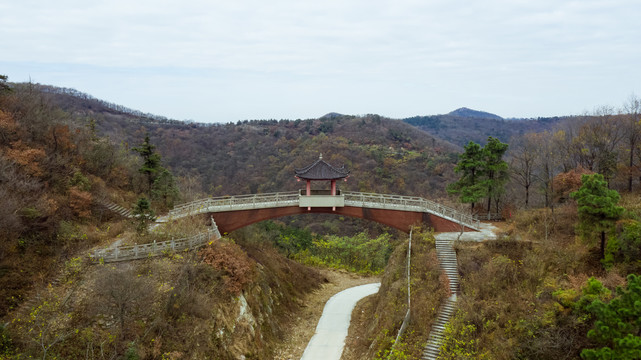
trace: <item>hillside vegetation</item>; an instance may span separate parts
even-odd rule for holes
[[[269,358],[301,305],[298,300],[325,281],[309,264],[382,276],[381,293],[366,300],[361,308],[376,315],[360,317],[362,338],[350,345],[348,352],[355,358],[416,358],[447,289],[436,259],[433,238],[427,230],[418,235],[412,258],[412,322],[394,351],[391,346],[406,310],[406,284],[403,278],[406,242],[384,227],[328,215],[305,215],[256,224],[235,232],[197,252],[188,252],[116,265],[88,264],[86,256],[91,247],[148,242],[197,232],[206,226],[203,217],[178,222],[158,232],[148,232],[147,222],[174,203],[209,196],[296,190],[302,186],[293,178],[294,170],[309,164],[320,156],[334,165],[345,165],[352,173],[342,189],[422,196],[467,209],[455,202],[476,203],[475,213],[497,212],[505,219],[499,241],[456,244],[461,282],[458,311],[447,329],[440,358],[448,359],[599,359],[615,353],[621,358],[641,358],[637,302],[641,301],[641,224],[639,196],[641,189],[641,102],[632,96],[619,111],[604,107],[588,115],[567,118],[514,121],[468,111],[399,121],[374,115],[356,116],[333,114],[319,119],[244,121],[235,124],[209,125],[173,121],[109,104],[74,91],[31,84],[8,84],[0,77],[0,227],[0,315],[6,325],[0,326],[0,357],[172,359],[205,358],[213,353],[223,359]],[[106,208],[112,202],[139,213],[136,221],[126,220]],[[466,156],[472,153],[489,154],[486,148],[498,148],[496,158]],[[447,197],[446,187],[456,182],[457,197]],[[475,158],[471,173],[460,163]],[[472,173],[473,182],[459,181]]]
[[[116,202],[131,209],[141,196],[150,198],[152,208],[159,210],[166,206],[163,197],[153,197],[160,178],[165,185],[166,177],[149,178],[150,170],[164,169],[158,163],[151,169],[140,154],[99,136],[93,119],[64,111],[52,101],[51,94],[42,92],[29,83],[2,87],[0,99],[0,191],[3,200],[0,237],[0,358],[108,359],[112,358],[149,359],[208,358],[213,354],[222,359],[269,358],[275,343],[282,341],[285,324],[301,305],[297,300],[325,280],[314,270],[283,257],[267,242],[251,242],[237,236],[238,243],[226,240],[211,244],[200,252],[188,252],[160,258],[112,265],[90,264],[86,253],[94,246],[105,246],[114,241],[124,243],[143,242],[190,232],[203,226],[197,219],[179,224],[160,233],[136,233],[137,222],[124,219],[107,209],[107,204]]]
[[[403,121],[429,133],[436,137],[460,146],[465,146],[470,140],[483,145],[488,136],[492,136],[504,142],[508,142],[512,137],[522,135],[529,132],[537,132],[549,130],[567,117],[556,117],[548,118],[507,120],[492,114],[472,111],[457,111],[448,114],[425,116],[417,116],[403,119]]]
[[[47,87],[47,93],[66,110],[95,120],[97,131],[127,148],[140,143],[147,133],[167,165],[177,175],[185,200],[204,194],[216,196],[264,192],[287,191],[302,188],[293,177],[294,169],[303,167],[316,160],[321,152],[325,161],[338,166],[345,165],[350,172],[348,182],[339,184],[341,188],[349,190],[420,195],[432,197],[444,196],[444,184],[451,180],[453,165],[460,148],[402,122],[374,115],[358,116],[341,115],[305,120],[258,120],[224,124],[201,124],[159,120],[136,116],[134,112],[116,111],[117,106],[107,106],[95,100],[84,102],[79,94],[70,95],[68,91]]]
[[[353,323],[349,334],[359,334],[352,337],[354,341],[347,344],[342,359],[417,359],[421,357],[432,325],[436,318],[440,305],[448,295],[448,281],[438,264],[433,233],[417,227],[413,232],[410,276],[411,294],[411,319],[399,342],[392,348],[407,311],[407,260],[408,240],[397,242],[383,275],[378,293],[361,301],[353,313]],[[355,324],[362,325],[362,328],[355,328]]]

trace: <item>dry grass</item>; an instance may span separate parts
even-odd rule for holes
[[[407,241],[398,244],[391,256],[383,276],[378,294],[362,302],[354,311],[355,318],[360,320],[360,327],[366,331],[356,332],[354,328],[350,329],[349,341],[345,351],[344,359],[356,359],[373,358],[386,355],[394,341],[407,311],[407,292],[406,267]],[[438,263],[433,237],[431,233],[422,233],[415,229],[412,246],[411,285],[412,299],[411,320],[397,348],[397,356],[406,356],[410,358],[420,358],[432,323],[436,316],[441,303],[447,297],[447,286]],[[364,316],[359,314],[369,314]]]
[[[598,251],[577,240],[574,235],[574,225],[576,221],[576,209],[571,204],[555,208],[553,215],[549,210],[541,209],[518,212],[506,228],[506,236],[500,240],[474,244],[462,243],[457,244],[462,295],[458,304],[459,310],[452,322],[452,331],[446,341],[459,341],[459,348],[476,358],[509,359],[519,358],[544,359],[577,359],[581,349],[590,345],[586,335],[591,325],[589,319],[583,318],[565,307],[581,294],[588,278],[594,276],[611,290],[623,284],[625,280],[618,270],[604,271],[599,259]],[[453,359],[460,355],[450,353],[444,358]]]

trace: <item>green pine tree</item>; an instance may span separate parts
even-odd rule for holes
[[[641,277],[631,274],[628,278],[626,289],[618,287],[616,297],[607,304],[598,299],[594,300],[587,308],[596,318],[594,328],[588,332],[588,338],[598,343],[602,347],[594,349],[584,349],[581,353],[581,357],[586,360],[635,359],[641,359]]]
[[[144,234],[147,232],[149,223],[155,220],[155,214],[151,207],[149,200],[145,197],[140,197],[136,203],[134,207],[133,213],[135,217],[136,221],[136,229],[139,234]]]
[[[173,208],[174,202],[178,199],[179,195],[179,191],[175,183],[173,175],[165,168],[161,168],[156,177],[152,186],[151,195],[154,200],[162,203],[163,207],[168,208]]]
[[[578,206],[579,223],[577,229],[584,240],[589,241],[596,235],[600,235],[600,248],[601,260],[605,259],[606,237],[606,233],[610,232],[624,211],[623,207],[617,206],[620,196],[617,191],[608,189],[607,184],[602,174],[586,174],[582,176],[582,186],[576,191],[570,194],[571,198],[576,199]]]
[[[500,196],[504,191],[504,186],[508,179],[508,164],[502,159],[507,149],[508,145],[501,142],[497,138],[489,137],[486,146],[482,147],[474,142],[469,142],[464,148],[464,153],[459,157],[459,161],[454,169],[455,173],[461,173],[461,177],[457,182],[450,184],[447,188],[448,193],[458,195],[461,202],[466,203],[470,203],[473,212],[475,203],[483,198],[487,197],[488,204],[487,208],[489,213],[492,200],[497,201],[497,212]]]
[[[7,84],[8,76],[4,75],[0,75],[0,94],[11,91],[11,87]]]
[[[147,194],[152,199],[157,210],[166,210],[173,207],[174,203],[179,197],[179,191],[172,173],[161,165],[161,157],[155,150],[155,146],[150,143],[149,135],[146,135],[143,143],[138,147],[133,148],[132,150],[138,152],[143,159],[143,164],[138,171],[146,175],[148,186]]]
[[[486,190],[488,215],[489,216],[492,200],[495,200],[497,205],[497,212],[499,211],[498,204],[500,197],[504,192],[504,187],[509,179],[508,166],[507,162],[502,159],[508,148],[508,144],[503,143],[496,138],[490,136],[483,150],[484,158],[484,165],[483,169],[484,179],[483,184]]]
[[[151,193],[152,187],[155,180],[157,176],[161,171],[163,169],[161,165],[161,158],[159,154],[155,150],[155,146],[151,144],[150,139],[148,133],[145,137],[144,142],[138,147],[131,148],[132,150],[138,152],[143,159],[143,164],[139,171],[147,176],[148,188],[149,193]]]
[[[474,211],[475,203],[486,196],[486,189],[483,185],[484,153],[480,145],[470,141],[464,148],[464,153],[459,157],[459,161],[454,169],[455,173],[461,173],[460,179],[456,182],[448,185],[447,189],[448,193],[458,195],[461,202],[471,204],[471,210]]]

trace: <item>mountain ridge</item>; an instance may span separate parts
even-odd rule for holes
[[[476,110],[465,107],[461,107],[447,114],[448,115],[456,116],[461,117],[475,118],[488,119],[503,120],[503,118],[495,114],[483,111]]]

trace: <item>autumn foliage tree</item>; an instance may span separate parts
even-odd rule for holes
[[[554,196],[554,200],[560,203],[562,203],[569,199],[570,193],[577,191],[581,187],[582,183],[582,176],[586,174],[591,174],[594,173],[581,167],[568,171],[561,173],[554,177],[553,182]]]
[[[244,288],[248,284],[255,278],[255,268],[253,262],[242,249],[241,247],[233,243],[224,241],[216,241],[201,250],[199,254],[202,258],[203,262],[208,264],[217,270],[223,272],[223,281],[226,289],[230,294],[238,295]]]

